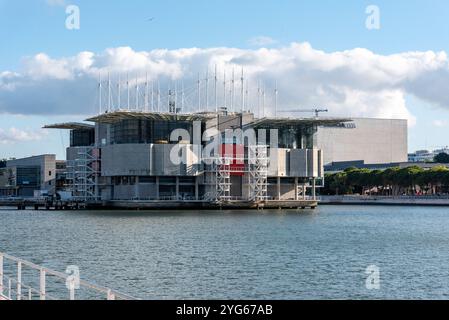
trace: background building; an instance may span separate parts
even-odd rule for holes
[[[419,150],[413,153],[408,154],[408,161],[411,162],[433,162],[435,158],[438,154],[444,153],[449,154],[449,147],[444,147],[446,148],[437,149],[433,151],[425,150]]]
[[[327,170],[333,170],[338,167],[339,169],[355,165],[359,166],[368,165],[372,167],[387,167],[391,165],[408,161],[408,135],[407,120],[387,119],[355,118],[352,122],[329,126],[319,126],[317,134],[317,148],[322,149],[324,157],[324,164]]]
[[[22,159],[8,160],[0,175],[0,186],[3,195],[15,195],[23,197],[32,197],[35,195],[35,191],[40,191],[44,193],[53,194],[55,193],[56,169],[56,156],[51,154],[47,154]]]

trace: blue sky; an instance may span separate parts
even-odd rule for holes
[[[141,0],[122,1],[84,0],[59,2],[42,0],[0,0],[0,37],[3,41],[0,50],[0,73],[4,71],[21,72],[24,59],[42,52],[55,59],[74,56],[83,51],[101,53],[107,48],[128,46],[137,51],[148,51],[160,48],[174,49],[198,47],[202,48],[227,47],[254,50],[250,39],[263,36],[273,39],[270,47],[282,47],[294,42],[309,42],[315,49],[330,52],[349,50],[355,48],[365,48],[379,55],[387,55],[413,51],[449,51],[449,2],[445,0],[370,1],[350,0],[340,1],[324,0],[318,1],[208,0],[175,1]],[[445,119],[449,119],[449,106],[438,106],[407,94],[406,99],[407,108],[416,118],[416,125],[410,128],[409,139],[409,149],[429,148],[448,145],[447,134],[449,127],[445,125]],[[39,140],[0,144],[0,157],[23,156],[41,153],[55,153],[63,158],[63,144],[68,142],[67,135],[52,131],[44,139]],[[12,126],[34,132],[44,123],[66,120],[68,116],[34,115],[14,115],[2,113],[0,117],[0,127],[6,130]],[[65,28],[65,7],[69,4],[79,5],[81,16],[81,29],[74,32]],[[380,7],[381,30],[369,30],[365,28],[366,8],[370,3]],[[439,127],[435,126],[435,120],[439,120]]]

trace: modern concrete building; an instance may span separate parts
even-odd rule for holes
[[[408,161],[408,137],[407,120],[387,119],[355,118],[352,122],[348,122],[335,125],[328,125],[320,126],[316,136],[317,140],[316,144],[318,149],[323,150],[324,158],[324,164],[326,167],[350,166],[355,162],[365,165],[374,165],[387,166],[391,164],[406,162]]]
[[[225,206],[230,205],[248,207],[255,205],[269,207],[303,207],[316,205],[315,189],[323,176],[323,154],[316,144],[316,134],[318,126],[338,126],[350,120],[325,118],[314,119],[268,118],[257,119],[249,112],[231,113],[224,110],[220,112],[205,112],[188,114],[134,111],[117,111],[104,113],[86,120],[94,124],[70,123],[50,125],[44,128],[67,129],[71,131],[71,142],[67,150],[67,178],[74,196],[81,200],[113,205],[123,204],[150,207],[179,202],[183,204]],[[178,155],[180,162],[174,161]]]
[[[36,191],[41,191],[50,194],[54,194],[56,185],[56,156],[51,154],[46,154],[22,159],[8,160],[5,168],[2,169],[0,181],[0,193],[3,195],[14,195],[24,197],[33,197]]]
[[[447,147],[443,147],[445,148],[437,149],[432,151],[426,150],[419,150],[413,153],[408,154],[408,161],[411,162],[433,162],[436,156],[442,153],[444,153],[449,154],[449,148]]]

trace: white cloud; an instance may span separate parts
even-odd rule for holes
[[[437,127],[447,127],[449,123],[448,122],[447,120],[434,120],[433,123],[434,126]]]
[[[445,52],[406,52],[389,55],[379,55],[362,48],[329,53],[315,49],[308,43],[293,43],[289,46],[273,49],[264,48],[252,50],[233,48],[188,48],[173,50],[160,49],[149,51],[136,51],[128,47],[110,48],[101,53],[83,52],[71,57],[53,58],[43,52],[23,59],[22,69],[15,72],[0,70],[0,113],[24,114],[83,115],[96,113],[98,97],[97,82],[100,71],[104,78],[109,71],[115,80],[119,72],[123,80],[129,72],[133,80],[136,73],[142,82],[147,71],[150,80],[161,79],[162,87],[174,80],[184,79],[185,86],[194,88],[198,72],[205,74],[207,66],[212,70],[214,65],[218,65],[220,71],[219,105],[222,100],[222,76],[225,68],[229,80],[232,70],[236,69],[236,96],[240,96],[240,69],[244,67],[245,77],[250,83],[249,104],[254,108],[256,104],[256,89],[258,80],[267,87],[267,109],[273,109],[273,88],[276,80],[279,88],[279,109],[326,107],[331,111],[328,115],[407,118],[412,125],[416,118],[407,110],[406,95],[412,95],[433,105],[449,109],[449,95],[445,94],[449,83],[449,60]],[[187,103],[195,108],[197,104],[193,93],[191,98],[186,97]],[[210,97],[213,102],[213,77],[209,83]]]
[[[277,43],[278,42],[274,39],[270,37],[266,36],[259,36],[252,38],[247,42],[252,46],[259,47],[263,47],[272,45]]]
[[[66,5],[66,1],[64,0],[46,0],[46,3],[51,6],[64,6]]]
[[[47,131],[41,130],[27,130],[19,129],[13,127],[6,129],[0,128],[0,144],[13,144],[19,142],[40,141],[45,135]]]

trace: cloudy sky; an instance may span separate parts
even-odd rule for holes
[[[258,86],[266,92],[266,114],[273,114],[274,87],[278,85],[280,110],[291,110],[327,107],[332,115],[358,117],[403,118],[409,120],[409,149],[433,148],[448,145],[449,115],[449,97],[446,93],[449,87],[449,22],[446,18],[449,7],[448,1],[374,1],[380,11],[380,29],[371,30],[366,27],[366,8],[374,2],[349,0],[342,3],[334,1],[219,1],[138,1],[0,0],[0,37],[4,40],[0,50],[0,157],[18,157],[44,153],[55,153],[62,158],[69,138],[65,132],[39,130],[43,124],[64,121],[76,121],[98,112],[99,93],[97,84],[99,75],[105,79],[109,73],[113,82],[111,108],[126,105],[126,92],[122,92],[119,104],[117,82],[120,76],[122,90],[128,77],[139,84],[141,92],[147,76],[150,83],[159,79],[163,89],[185,86],[186,109],[198,106],[195,83],[199,72],[202,80],[202,104],[205,105],[205,80],[208,69],[210,74],[209,102],[214,101],[213,74],[216,65],[219,71],[219,104],[224,102],[222,83],[226,71],[229,90],[233,70],[236,78],[235,109],[240,106],[240,73],[244,70],[244,87],[248,108],[256,109]],[[80,30],[70,30],[66,28],[67,5],[78,5],[80,12]],[[103,110],[109,101],[103,92]]]

